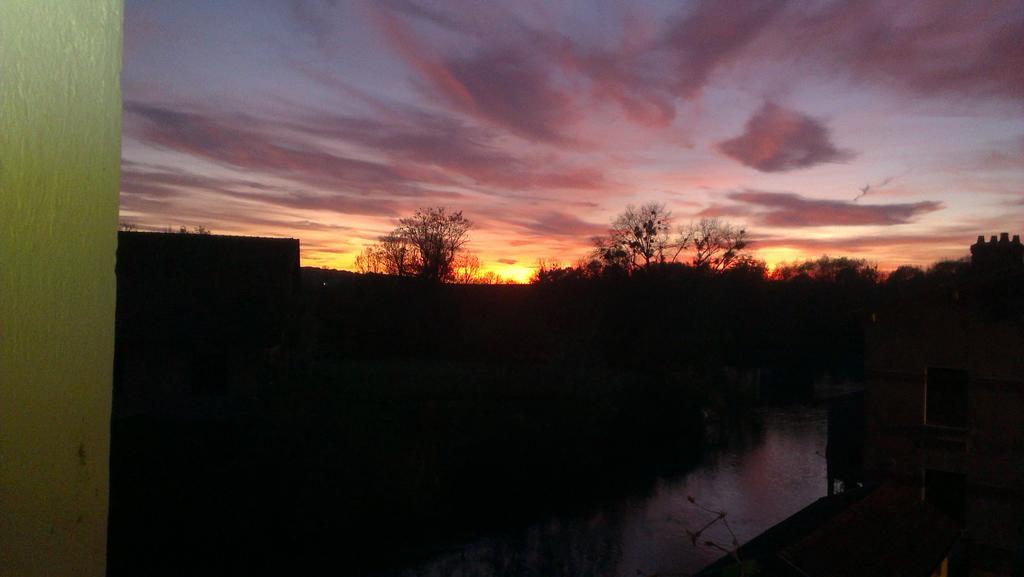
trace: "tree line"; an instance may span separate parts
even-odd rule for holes
[[[672,215],[663,204],[649,203],[638,207],[631,205],[613,219],[607,234],[592,239],[593,249],[589,256],[577,263],[576,267],[591,274],[619,272],[627,275],[674,263],[684,263],[696,269],[719,272],[737,267],[765,270],[765,264],[746,253],[750,243],[745,229],[716,218],[706,218],[675,228]],[[493,273],[481,274],[479,258],[467,249],[472,222],[460,212],[438,207],[417,210],[412,216],[400,219],[399,226],[362,250],[355,260],[357,272],[414,277],[441,283],[501,282],[501,278]],[[541,280],[550,270],[561,269],[554,261],[538,261],[536,280]]]
[[[905,285],[944,283],[946,278],[961,276],[968,262],[962,260],[941,261],[927,269],[904,265],[887,274],[865,259],[826,256],[776,266],[770,273],[765,262],[749,253],[753,242],[745,228],[715,217],[707,217],[679,225],[664,204],[652,202],[639,206],[629,205],[611,221],[607,234],[591,238],[592,250],[572,265],[563,265],[558,260],[540,259],[536,264],[533,282],[547,283],[570,279],[617,277],[677,271],[681,268],[702,273],[740,275],[782,281],[809,279],[850,283]],[[432,282],[471,284],[499,284],[505,281],[492,271],[482,274],[480,258],[467,249],[473,224],[462,212],[439,207],[418,209],[412,216],[400,219],[399,226],[367,247],[355,259],[357,272],[421,278]]]

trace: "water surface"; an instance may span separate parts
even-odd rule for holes
[[[555,516],[526,528],[493,535],[445,552],[428,562],[394,571],[394,576],[509,577],[531,576],[558,577],[635,577],[639,575],[690,575],[723,555],[712,547],[691,545],[686,530],[696,530],[715,517],[688,500],[690,496],[707,509],[726,512],[729,526],[742,544],[826,493],[826,415],[824,407],[797,407],[762,409],[750,425],[723,442],[687,473],[668,479],[660,479],[648,495],[621,498],[598,505],[584,514]],[[706,530],[702,538],[728,547],[733,539],[721,522]]]

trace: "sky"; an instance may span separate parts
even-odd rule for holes
[[[414,0],[125,0],[121,219],[143,230],[204,226],[216,234],[299,237],[303,265],[352,269],[356,254],[420,207],[442,206],[461,211],[474,223],[470,245],[487,271],[526,281],[539,258],[571,264],[589,252],[592,242],[628,204],[664,203],[680,226],[710,215],[744,227],[754,242],[750,248],[770,265],[828,254],[865,258],[885,269],[963,256],[979,234],[1024,231],[1024,1],[860,0],[854,2],[761,0],[679,2]]]

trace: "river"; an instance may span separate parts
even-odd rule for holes
[[[689,471],[670,478],[659,479],[648,494],[630,496],[600,504],[583,514],[550,517],[531,526],[495,534],[440,553],[427,562],[395,570],[390,575],[405,577],[626,577],[693,574],[722,555],[720,551],[706,546],[691,544],[686,535],[715,518],[702,508],[726,512],[728,525],[742,544],[826,493],[826,412],[824,407],[795,406],[759,410],[748,430],[720,443]],[[704,532],[701,541],[711,540],[728,547],[733,537],[720,521]]]

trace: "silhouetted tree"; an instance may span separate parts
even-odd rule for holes
[[[936,286],[954,286],[960,283],[968,274],[971,268],[970,258],[966,257],[958,260],[945,260],[934,263],[927,271],[926,275],[931,285]]]
[[[465,252],[457,256],[454,268],[453,282],[461,284],[472,284],[480,281],[480,263],[479,259],[476,255]],[[486,283],[490,285],[495,283]]]
[[[460,254],[468,240],[468,233],[472,226],[471,222],[463,216],[461,211],[449,212],[444,208],[420,209],[411,217],[401,219],[399,228],[392,234],[407,243],[414,251],[413,260],[417,275],[427,280],[435,282],[451,282],[454,278],[456,257]]]
[[[380,246],[375,244],[366,246],[356,257],[354,263],[357,271],[364,274],[385,274],[386,272],[383,261]]]
[[[730,274],[755,278],[768,278],[768,273],[767,265],[764,260],[756,258],[750,255],[741,255],[736,258],[727,270]]]
[[[400,220],[400,226],[390,233],[379,238],[377,243],[365,247],[355,260],[355,268],[362,273],[373,273],[400,276],[418,276],[436,282],[470,282],[479,273],[480,263],[477,257],[463,251],[468,239],[468,232],[472,225],[459,211],[450,213],[443,208],[418,209],[413,216]]]
[[[404,237],[396,231],[381,237],[377,246],[377,255],[383,269],[382,273],[400,276],[407,276],[413,274],[418,268],[415,251],[409,240]]]
[[[787,280],[800,277],[806,277],[812,279],[839,282],[865,281],[873,284],[878,281],[880,276],[876,266],[869,263],[864,259],[855,259],[847,257],[830,257],[825,255],[817,259],[804,261],[800,263],[787,264],[779,266],[773,275],[780,280]]]
[[[918,282],[924,279],[925,273],[921,268],[915,266],[903,265],[897,268],[888,274],[886,278],[887,284],[902,284],[912,282]]]
[[[595,248],[594,257],[605,265],[630,271],[640,268],[647,270],[654,264],[660,264],[675,258],[679,251],[670,239],[672,220],[671,212],[662,204],[652,202],[638,207],[630,205],[612,221],[612,225],[607,236],[593,238]]]
[[[515,284],[513,280],[510,279],[506,280],[501,275],[496,273],[493,271],[488,271],[479,275],[475,278],[474,282],[478,284],[494,285],[505,284]]]
[[[737,263],[749,245],[745,229],[736,226],[716,218],[703,218],[696,223],[691,223],[680,231],[680,238],[677,243],[681,250],[688,250],[692,253],[691,264],[696,269],[716,271],[727,270]]]

